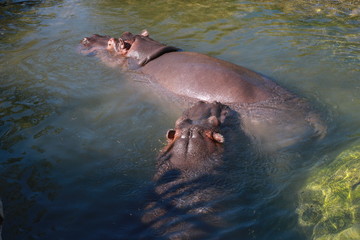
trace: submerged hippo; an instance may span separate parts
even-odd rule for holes
[[[219,103],[211,103],[199,102],[188,110],[184,112],[183,116],[176,121],[175,129],[169,130],[167,134],[168,144],[163,149],[157,160],[157,171],[154,177],[155,187],[155,196],[152,202],[145,207],[145,212],[141,221],[155,230],[158,234],[157,239],[161,236],[165,239],[206,239],[226,223],[218,214],[219,206],[227,192],[228,186],[226,180],[226,163],[229,158],[233,159],[226,147],[232,145],[234,140],[240,135],[238,131],[237,114],[228,107]],[[246,136],[243,143],[246,146]]]
[[[326,134],[326,127],[318,115],[305,100],[288,91],[266,77],[260,74],[243,67],[218,59],[200,53],[181,51],[175,47],[167,46],[156,41],[149,37],[149,33],[145,29],[141,34],[135,35],[129,32],[124,32],[120,38],[112,38],[108,36],[95,35],[83,39],[81,43],[83,47],[82,52],[87,54],[96,52],[105,62],[117,61],[125,69],[132,70],[147,76],[151,82],[160,86],[164,91],[169,92],[193,102],[199,100],[212,102],[217,101],[228,105],[240,112],[243,130],[259,144],[268,149],[277,149],[290,146],[308,139],[322,137]]]

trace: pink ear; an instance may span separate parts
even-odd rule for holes
[[[140,35],[146,37],[150,36],[149,35],[149,33],[145,28],[141,33]]]
[[[166,136],[168,140],[173,140],[175,137],[176,131],[174,129],[170,129],[169,131],[168,129]]]
[[[218,133],[213,133],[212,136],[215,141],[219,143],[224,143],[225,140],[222,134]]]

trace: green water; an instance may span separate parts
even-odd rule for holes
[[[138,239],[141,226],[138,219],[146,200],[146,193],[155,170],[155,160],[158,152],[164,144],[166,131],[173,126],[182,109],[162,100],[144,87],[140,77],[131,82],[120,70],[105,66],[98,59],[79,55],[75,50],[81,39],[94,33],[118,36],[124,31],[139,32],[145,28],[158,41],[190,51],[200,52],[247,67],[270,77],[283,86],[307,98],[325,115],[329,128],[328,136],[312,150],[283,154],[278,161],[258,161],[253,168],[242,174],[232,174],[233,182],[238,183],[228,211],[223,214],[232,224],[219,233],[219,239],[307,239],[297,222],[296,207],[296,193],[314,164],[333,160],[338,154],[360,138],[360,1],[157,1],[65,0],[61,1],[39,1],[30,5],[0,5],[0,196],[4,204],[5,220],[2,236],[4,240],[19,239]],[[242,197],[244,184],[251,187],[252,196]],[[295,159],[300,167],[292,168],[285,163]],[[290,169],[280,171],[283,165]]]

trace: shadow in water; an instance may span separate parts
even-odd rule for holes
[[[33,6],[42,2],[44,1],[42,0],[0,0],[0,6],[18,5],[27,6]]]

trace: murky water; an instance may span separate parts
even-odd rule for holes
[[[97,59],[76,54],[75,48],[81,39],[94,33],[118,36],[125,30],[137,33],[146,28],[154,39],[190,51],[200,52],[244,66],[269,76],[282,85],[309,99],[324,114],[329,125],[329,134],[322,142],[308,150],[304,149],[261,160],[245,159],[249,168],[241,168],[241,161],[234,165],[240,167],[230,174],[234,187],[228,210],[222,215],[232,224],[216,235],[222,239],[307,239],[298,225],[295,211],[297,191],[312,167],[320,162],[332,161],[336,155],[360,139],[360,1],[285,1],[128,1],[98,0],[94,1],[65,0],[36,2],[30,5],[0,5],[0,195],[4,203],[5,221],[2,235],[5,240],[16,239],[139,239],[139,216],[146,201],[146,193],[155,170],[155,159],[165,140],[163,136],[183,110],[158,98],[156,93],[146,91],[141,81],[131,81],[117,69],[107,67]]]

